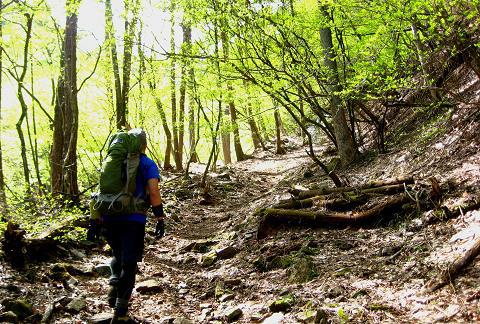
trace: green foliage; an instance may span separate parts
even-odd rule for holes
[[[142,34],[134,37],[141,41],[134,49],[129,93],[128,122],[131,127],[144,127],[149,135],[149,155],[159,162],[164,159],[166,140],[155,99],[162,103],[169,128],[172,118],[170,81],[169,28],[160,31],[153,22],[172,19],[175,23],[175,50],[178,55],[175,69],[178,101],[180,81],[192,68],[194,79],[186,78],[187,112],[192,109],[199,124],[197,153],[203,163],[208,158],[214,136],[232,132],[233,128],[226,110],[228,104],[234,101],[237,111],[241,142],[247,154],[254,151],[248,121],[255,120],[265,139],[273,138],[275,130],[273,109],[281,107],[280,112],[287,132],[298,131],[298,126],[291,115],[299,118],[303,113],[308,125],[319,124],[327,134],[332,120],[328,107],[332,94],[328,89],[329,72],[325,65],[319,30],[328,28],[332,32],[340,86],[336,91],[344,103],[359,101],[396,99],[403,91],[419,86],[418,75],[422,73],[422,57],[427,59],[453,55],[480,48],[476,36],[479,30],[479,0],[437,1],[433,0],[387,1],[346,0],[332,1],[303,0],[289,1],[246,1],[177,0],[174,13],[170,13],[169,1],[152,2],[144,0],[141,5]],[[58,2],[36,0],[24,2],[14,1],[4,8],[2,14],[2,29],[3,65],[1,133],[3,161],[9,204],[14,207],[25,198],[25,186],[31,186],[35,195],[48,191],[50,179],[51,123],[60,68],[65,11],[58,15]],[[115,127],[115,107],[110,42],[104,40],[103,30],[84,30],[94,25],[81,25],[87,18],[82,8],[103,9],[104,4],[93,0],[70,0],[66,9],[79,12],[78,57],[77,69],[78,77],[79,129],[77,155],[79,188],[86,193],[97,181],[104,143]],[[25,87],[35,95],[35,101],[24,91],[29,109],[23,131],[30,134],[27,152],[31,183],[25,185],[16,128],[20,107],[16,94],[17,84],[12,76],[21,70],[25,35],[24,14],[33,14],[33,32]],[[123,29],[123,2],[113,1],[114,27],[118,34]],[[181,23],[192,27],[192,44],[186,56],[187,47],[181,40]],[[116,37],[118,58],[122,62],[123,44],[120,37]],[[188,152],[188,120],[185,119],[185,152]],[[220,108],[223,115],[217,135],[216,129]],[[430,62],[434,69],[441,69],[443,62]],[[426,133],[425,139],[433,138],[439,133]],[[332,19],[328,19],[321,13],[324,7]],[[38,178],[33,166],[38,159]],[[418,29],[416,37],[411,27]],[[56,214],[54,218],[67,216]]]

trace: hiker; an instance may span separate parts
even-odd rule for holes
[[[132,129],[128,133],[122,132],[116,137],[111,138],[107,157],[104,162],[100,179],[100,192],[97,196],[102,197],[102,178],[112,182],[112,175],[102,174],[107,172],[109,155],[111,155],[110,161],[115,159],[115,145],[128,145],[123,142],[128,142],[129,148],[124,152],[131,152],[132,139],[139,141],[139,154],[136,154],[138,166],[136,172],[133,196],[137,199],[135,205],[137,207],[137,201],[142,201],[146,207],[123,213],[119,207],[114,213],[104,207],[108,204],[110,210],[119,199],[119,194],[115,195],[115,199],[103,205],[101,198],[97,198],[97,208],[102,217],[100,222],[103,229],[103,234],[112,250],[113,255],[110,266],[111,274],[109,282],[108,303],[115,310],[111,323],[124,323],[129,321],[128,312],[128,303],[134,287],[137,264],[142,259],[145,233],[145,225],[147,220],[146,209],[150,206],[157,222],[154,235],[159,238],[163,237],[165,227],[163,206],[158,186],[160,178],[159,170],[155,162],[145,155],[147,145],[146,132],[142,129]],[[129,170],[128,164],[130,160],[130,153],[127,158],[121,161],[118,165],[128,165],[122,167],[122,177],[125,177],[125,168]],[[90,232],[98,234],[98,227]],[[124,183],[125,179],[120,179],[120,183]],[[129,187],[129,181],[127,181],[125,187]]]

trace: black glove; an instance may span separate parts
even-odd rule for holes
[[[100,238],[101,226],[99,222],[94,220],[90,219],[89,224],[87,231],[87,240],[91,241],[95,241],[99,239]]]
[[[155,236],[158,238],[162,238],[164,236],[165,232],[165,223],[164,219],[159,219],[157,222],[155,229]]]

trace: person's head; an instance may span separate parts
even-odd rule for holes
[[[146,149],[147,145],[147,135],[145,131],[141,128],[134,128],[129,131],[130,134],[134,134],[140,139],[141,151],[142,152],[144,153]]]

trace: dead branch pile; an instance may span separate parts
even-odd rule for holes
[[[261,218],[257,232],[257,238],[261,239],[268,236],[269,229],[273,226],[282,224],[337,227],[360,226],[371,222],[384,216],[391,215],[395,212],[410,205],[423,205],[428,204],[433,194],[438,195],[436,186],[432,189],[418,184],[414,185],[414,179],[410,176],[382,181],[376,181],[357,186],[315,189],[302,191],[298,190],[289,190],[293,198],[282,202],[270,208],[266,208],[259,211]]]

